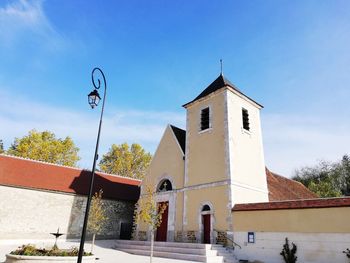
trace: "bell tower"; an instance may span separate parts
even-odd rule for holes
[[[183,106],[187,111],[186,146],[184,187],[191,187],[205,185],[215,187],[222,185],[228,187],[226,196],[228,200],[222,201],[232,208],[234,204],[240,203],[261,202],[268,202],[268,195],[260,120],[260,110],[264,107],[244,94],[220,73],[218,78],[193,100]]]

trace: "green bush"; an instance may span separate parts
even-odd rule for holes
[[[291,250],[289,246],[289,242],[288,238],[285,238],[285,243],[283,246],[283,248],[280,254],[283,258],[285,262],[286,263],[295,263],[297,260],[296,251],[297,253],[297,247],[292,241],[292,248]]]
[[[36,248],[35,245],[27,244],[29,245],[23,245],[16,250],[15,250],[9,253],[13,255],[35,256],[78,256],[78,252],[79,252],[78,248],[74,247],[73,247],[69,249],[59,249],[56,247],[51,248],[53,249],[48,250],[44,248]],[[93,254],[84,252],[84,256],[90,256]]]

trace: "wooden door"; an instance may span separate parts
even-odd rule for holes
[[[210,217],[212,215],[208,214],[205,214],[207,215],[202,215],[203,229],[204,234],[203,237],[203,242],[206,244],[210,244],[210,231],[211,233],[210,224],[211,226]]]
[[[168,202],[162,202],[158,204],[162,205],[164,204],[166,205],[166,209],[165,209],[163,214],[162,215],[162,220],[161,225],[157,228],[156,237],[156,241],[167,241],[167,234],[168,216]]]

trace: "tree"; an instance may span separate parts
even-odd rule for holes
[[[102,196],[103,192],[101,188],[100,191],[95,193],[93,197],[92,198],[88,221],[88,232],[92,233],[93,234],[91,247],[91,253],[93,253],[93,251],[95,240],[96,234],[102,233],[101,232],[105,224],[108,219],[107,214],[107,212],[103,204]]]
[[[79,148],[77,148],[71,138],[67,137],[64,139],[59,138],[57,139],[54,133],[47,131],[39,132],[35,130],[31,130],[27,135],[21,138],[15,138],[15,140],[8,150],[7,153],[11,155],[52,163],[69,166],[76,166],[77,162],[80,158],[78,155]]]
[[[107,173],[116,174],[123,176],[139,179],[143,178],[150,163],[152,157],[150,153],[148,153],[138,144],[132,144],[130,148],[127,143],[124,143],[120,145],[113,144],[109,150],[102,158],[99,164],[100,170]]]
[[[134,219],[134,223],[138,225],[141,221],[146,224],[150,227],[151,231],[151,244],[150,263],[152,263],[153,256],[154,238],[154,233],[157,228],[161,225],[162,219],[162,215],[167,207],[167,205],[163,203],[158,205],[155,199],[155,195],[151,188],[148,184],[145,184],[145,194],[141,196],[139,200],[136,204]]]
[[[0,154],[3,153],[4,153],[4,149],[3,142],[4,141],[0,140]]]
[[[304,167],[296,171],[294,176],[292,179],[300,182],[321,197],[338,197],[344,195],[350,195],[350,155],[344,155],[340,161],[336,162],[332,162],[320,161],[317,165],[310,167]]]

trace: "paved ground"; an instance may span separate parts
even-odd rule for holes
[[[110,240],[97,240],[94,249],[94,253],[99,260],[95,261],[102,263],[149,263],[149,257],[145,256],[141,256],[133,255],[120,251],[111,248],[114,246],[114,241]],[[21,243],[3,244],[3,242],[0,246],[0,262],[5,262],[5,254],[15,249],[22,244]],[[152,263],[194,263],[193,261],[189,261],[177,260],[162,258],[154,258]],[[78,242],[61,242],[57,245],[61,248],[69,248],[73,246],[79,246]],[[51,244],[39,242],[35,244],[39,247],[48,247],[53,245],[53,243]],[[90,251],[91,246],[88,242],[85,246],[85,251]]]

